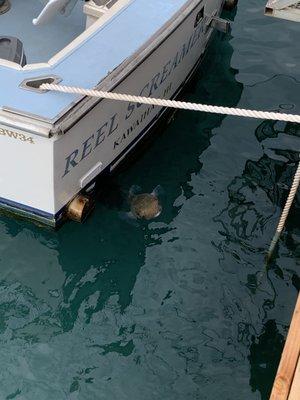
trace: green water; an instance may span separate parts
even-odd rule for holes
[[[68,223],[58,232],[41,229],[27,222],[0,217],[0,399],[33,400],[98,400],[125,399],[136,400],[171,399],[244,400],[267,399],[275,373],[300,285],[300,255],[299,195],[275,257],[267,271],[264,266],[264,258],[290,185],[298,157],[300,129],[298,125],[179,112],[171,123],[129,167],[116,176],[97,203],[96,211],[84,225]],[[264,0],[241,0],[231,37],[216,36],[203,66],[184,96],[187,100],[261,109],[284,110],[300,114],[299,24],[263,17]],[[164,186],[163,212],[157,220],[133,226],[120,219],[119,212],[126,209],[125,194],[133,183],[149,191],[158,184]]]

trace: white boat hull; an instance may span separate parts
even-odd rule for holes
[[[1,170],[0,207],[26,215],[53,226],[57,225],[64,217],[66,206],[78,193],[90,186],[100,174],[111,171],[123,160],[139,141],[149,133],[160,119],[166,110],[159,107],[103,100],[97,101],[89,99],[79,104],[63,116],[53,129],[53,135],[49,138],[31,134],[21,129],[11,128],[7,125],[1,124],[0,129],[1,142],[0,159]],[[200,62],[213,31],[209,26],[209,18],[200,16],[205,5],[205,16],[220,15],[223,0],[207,0],[205,1],[194,1],[183,16],[178,15],[168,27],[157,34],[155,38],[134,58],[113,72],[100,87],[105,87],[105,82],[109,82],[115,92],[135,94],[160,98],[174,98],[181,90]],[[13,162],[17,155],[17,165]]]

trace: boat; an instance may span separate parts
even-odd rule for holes
[[[0,166],[1,170],[0,209],[9,213],[18,214],[54,227],[58,226],[68,217],[81,221],[91,207],[89,194],[99,176],[112,172],[131,152],[139,142],[149,134],[166,113],[166,108],[93,98],[82,95],[59,93],[40,89],[42,83],[51,83],[159,98],[171,99],[177,97],[200,64],[215,29],[226,29],[227,22],[220,18],[225,0],[39,0],[0,0]]]

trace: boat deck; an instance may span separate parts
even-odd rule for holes
[[[280,363],[277,373],[270,399],[271,400],[299,400],[300,396],[300,294],[299,294],[289,331]]]
[[[51,122],[56,120],[61,113],[68,109],[78,96],[73,95],[50,93],[41,94],[22,89],[19,86],[23,80],[45,75],[57,75],[62,78],[62,84],[89,88],[96,85],[127,58],[134,53],[177,12],[186,4],[191,3],[186,0],[130,0],[127,4],[105,23],[98,26],[97,22],[84,33],[84,39],[74,48],[64,51],[64,55],[52,64],[45,64],[35,65],[33,69],[28,66],[17,68],[10,68],[0,64],[0,80],[1,84],[0,99],[0,109],[11,110],[21,114],[25,114],[35,116],[39,119]],[[122,43],[119,42],[122,37]]]
[[[11,36],[16,37],[22,41],[28,63],[46,62],[59,51],[85,30],[85,16],[82,10],[83,7],[82,2],[78,2],[72,12],[67,18],[61,15],[56,16],[49,24],[34,26],[32,22],[33,18],[37,17],[43,8],[42,2],[35,0],[12,0],[10,11],[0,16],[0,36]]]

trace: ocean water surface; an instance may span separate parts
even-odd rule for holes
[[[182,400],[249,400],[268,399],[300,285],[300,205],[298,196],[273,261],[266,269],[264,258],[289,189],[299,156],[300,128],[297,124],[226,117],[179,111],[172,121],[130,165],[116,176],[99,196],[94,214],[82,225],[67,223],[57,232],[40,228],[30,223],[0,216],[0,400],[115,400]],[[231,36],[215,35],[204,63],[184,95],[186,100],[223,105],[300,113],[300,24],[263,17],[264,0],[240,0],[235,18]],[[119,217],[119,213],[126,210],[126,194],[133,183],[139,185],[147,192],[159,184],[164,187],[163,212],[156,220],[132,226]]]

